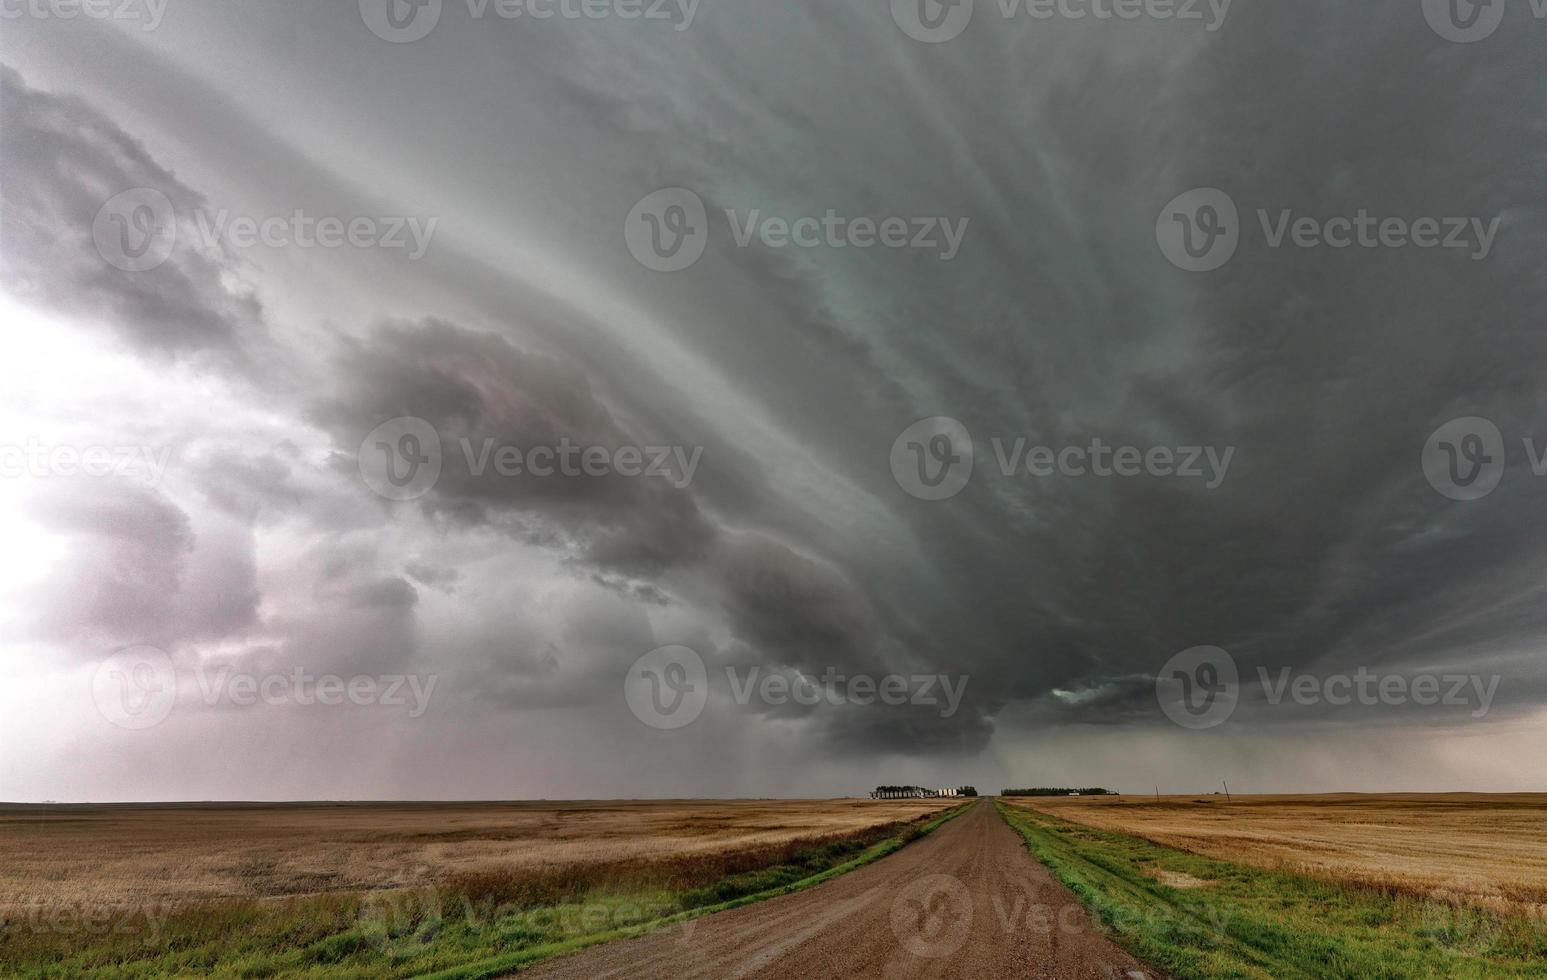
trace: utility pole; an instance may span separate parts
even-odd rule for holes
[[[1228,788],[1228,783],[1222,779],[1222,784],[1224,787],[1227,797],[1227,802],[1233,802],[1231,798],[1230,792]]]

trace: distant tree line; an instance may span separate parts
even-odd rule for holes
[[[1101,787],[1081,788],[1063,788],[1037,787],[1039,788],[1006,789],[1002,790],[1001,796],[1013,797],[1068,796],[1075,793],[1084,796],[1120,795],[1113,791]]]

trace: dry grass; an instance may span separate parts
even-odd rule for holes
[[[708,801],[438,804],[379,804],[0,807],[0,909],[25,905],[121,906],[135,903],[264,898],[371,889],[429,881],[501,892],[514,885],[570,890],[649,871],[685,883],[711,879],[745,863],[749,867],[810,842],[862,836],[867,830],[945,809],[948,801]]]
[[[1025,798],[1008,801],[1080,823],[1148,839],[1156,843],[1234,863],[1306,873],[1361,887],[1463,902],[1506,912],[1547,913],[1547,794],[1338,794],[1315,796],[1244,796],[1160,797]]]

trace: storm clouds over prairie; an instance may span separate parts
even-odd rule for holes
[[[71,18],[19,4],[0,37],[0,315],[8,353],[0,396],[0,800],[825,795],[888,783],[1212,788],[1223,771],[1240,790],[1520,789],[1547,714],[1542,560],[1547,502],[1547,297],[1543,280],[1547,22],[1519,3],[1485,36],[1457,38],[1424,2],[1197,5],[1203,18],[1004,15],[1009,1],[948,6],[897,4],[760,1],[604,5],[171,2]],[[1228,714],[1166,710],[1171,678],[1228,693]]]

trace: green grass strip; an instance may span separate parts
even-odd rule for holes
[[[1365,980],[1547,978],[1547,923],[1523,914],[1509,915],[1393,889],[1358,888],[1311,876],[1252,868],[1194,855],[1138,838],[1083,826],[1024,807],[995,802],[998,812],[1024,839],[1029,851],[1083,902],[1114,940],[1141,959],[1182,980],[1229,978],[1233,980]],[[1190,888],[1163,884],[1162,872]]]

